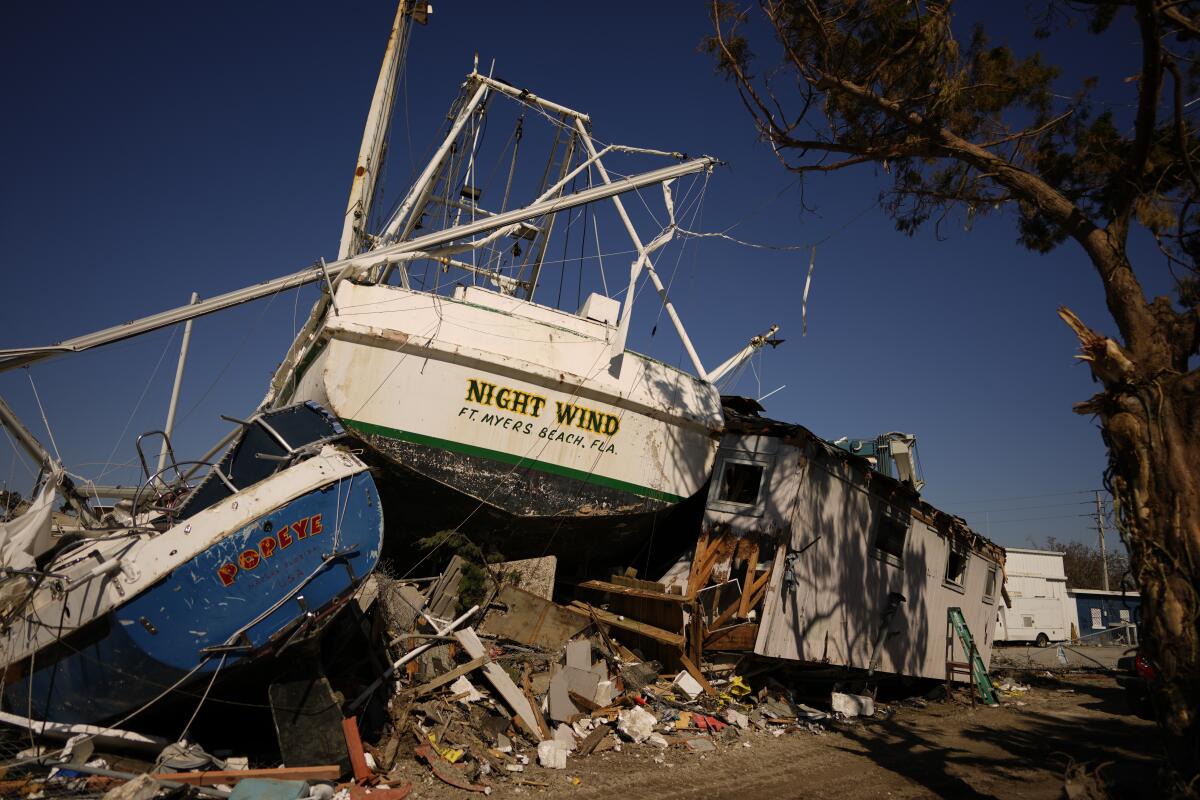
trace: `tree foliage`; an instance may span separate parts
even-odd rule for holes
[[[1041,549],[1064,553],[1063,565],[1066,576],[1067,589],[1100,589],[1104,587],[1105,562],[1107,562],[1108,584],[1112,591],[1130,590],[1134,589],[1129,574],[1129,561],[1127,553],[1119,549],[1109,550],[1102,556],[1099,547],[1076,541],[1062,542],[1053,537],[1048,537]]]
[[[758,130],[785,168],[805,176],[868,165],[890,177],[879,200],[900,231],[909,234],[959,213],[967,218],[1012,209],[1020,245],[1044,254],[1069,241],[1082,248],[1092,263],[1118,334],[1100,335],[1065,306],[1058,313],[1080,340],[1081,354],[1103,389],[1074,410],[1098,418],[1109,457],[1104,483],[1113,496],[1116,526],[1128,548],[1130,573],[1141,591],[1147,634],[1142,647],[1161,667],[1158,709],[1171,737],[1169,759],[1182,786],[1200,787],[1200,719],[1200,468],[1200,371],[1192,367],[1200,346],[1200,184],[1200,139],[1191,118],[1200,82],[1200,0],[1045,0],[1031,24],[1048,51],[1065,27],[1084,25],[1095,35],[1112,29],[1138,41],[1139,70],[1113,90],[1090,78],[1074,86],[1063,85],[1062,70],[1040,53],[1021,55],[977,27],[960,39],[951,0],[763,0],[747,10],[723,0],[711,0],[713,35],[704,45],[739,93]],[[1130,234],[1139,229],[1153,237],[1163,261],[1134,264],[1129,255]],[[1144,275],[1164,263],[1174,278],[1174,297],[1146,297]],[[1012,13],[1019,5],[992,5],[996,13]]]

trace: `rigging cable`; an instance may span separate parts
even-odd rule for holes
[[[172,329],[171,333],[155,366],[145,384],[142,391],[112,449],[101,472],[97,475],[96,480],[102,479],[114,469],[113,460],[144,400],[167,354],[172,348],[176,335],[181,329],[181,324],[176,324]],[[116,469],[124,465],[117,464]]]
[[[26,366],[26,373],[32,389],[40,413],[51,443],[54,448],[56,458],[61,463],[62,459],[51,428],[50,426],[34,381],[32,377],[32,371]]]

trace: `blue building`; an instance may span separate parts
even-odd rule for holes
[[[1139,626],[1141,621],[1140,606],[1140,595],[1135,591],[1128,592],[1073,588],[1068,590],[1068,597],[1074,601],[1076,616],[1076,630],[1084,643],[1107,643],[1107,637],[1096,635],[1106,630],[1120,627],[1127,622]]]

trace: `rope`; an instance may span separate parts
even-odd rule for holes
[[[51,443],[54,448],[56,458],[61,463],[62,459],[51,428],[50,426],[34,381],[32,376],[32,372],[26,367],[26,373],[29,381],[40,413]]]

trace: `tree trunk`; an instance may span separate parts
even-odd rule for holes
[[[1173,771],[1174,789],[1186,794],[1200,774],[1200,469],[1196,466],[1200,448],[1200,385],[1196,371],[1181,373],[1168,367],[1148,368],[1144,365],[1161,361],[1150,353],[1143,359],[1083,326],[1068,310],[1059,311],[1081,339],[1084,358],[1092,362],[1093,372],[1105,386],[1105,391],[1075,408],[1079,413],[1098,415],[1109,457],[1106,479],[1113,498],[1117,526],[1129,550],[1131,572],[1141,593],[1142,639],[1141,651],[1157,668],[1160,678],[1153,687],[1157,715],[1167,739],[1167,760]]]

